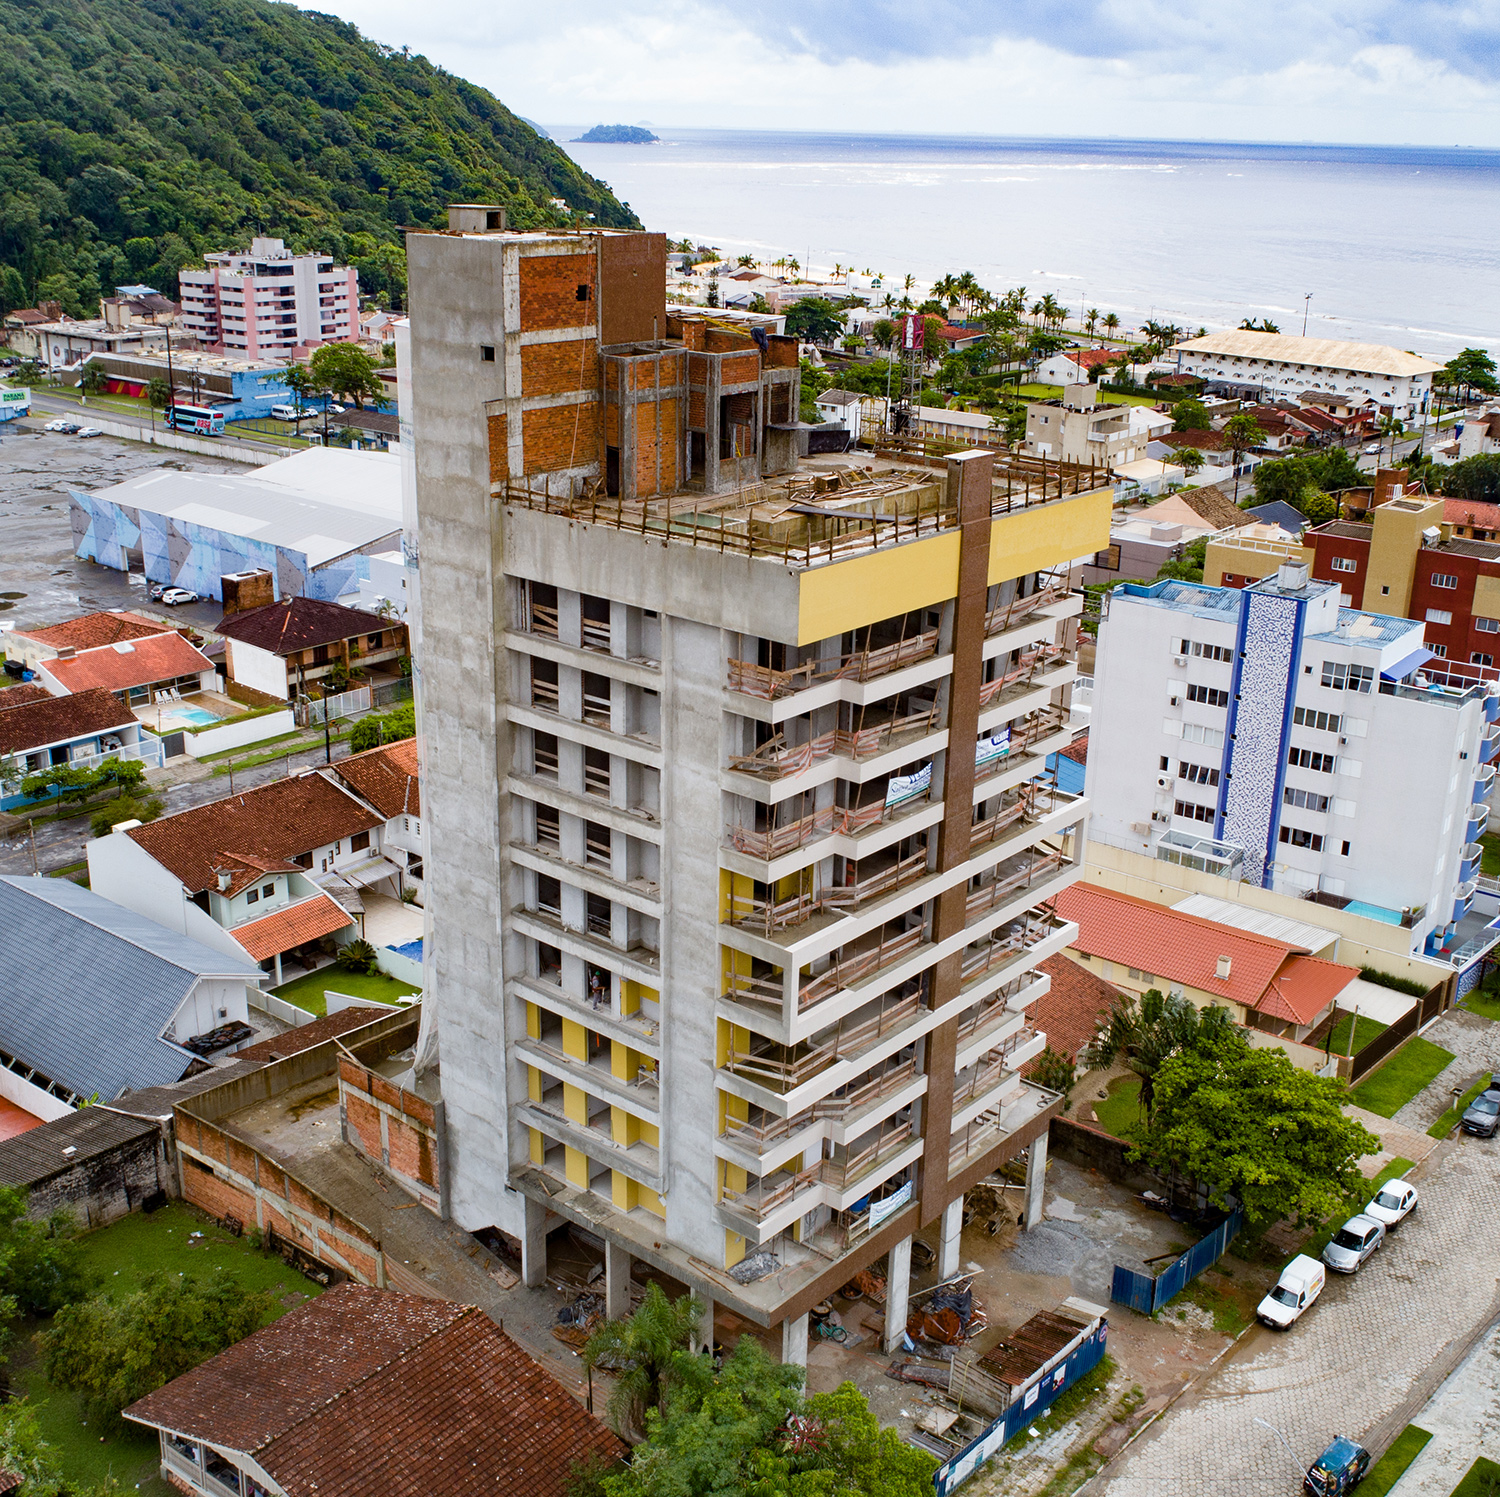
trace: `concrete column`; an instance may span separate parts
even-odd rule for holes
[[[547,1270],[546,1235],[545,1228],[546,1210],[544,1206],[528,1197],[525,1201],[524,1232],[522,1238],[522,1267],[523,1281],[528,1288],[539,1288],[545,1285]]]
[[[959,1270],[963,1208],[963,1198],[961,1194],[945,1207],[942,1214],[938,1269],[939,1282],[955,1277]]]
[[[796,1319],[788,1318],[782,1322],[782,1350],[781,1359],[784,1364],[793,1364],[806,1368],[808,1356],[809,1324],[809,1315],[805,1313]]]
[[[623,1248],[606,1239],[605,1247],[606,1315],[611,1321],[627,1317],[632,1313],[630,1290],[632,1259],[630,1254]]]
[[[889,1253],[886,1291],[887,1295],[883,1347],[888,1355],[901,1347],[908,1315],[912,1239],[909,1235],[892,1246]]]
[[[715,1306],[713,1300],[700,1296],[705,1308],[699,1320],[696,1334],[694,1350],[699,1351],[712,1348],[714,1332],[714,1316]]]
[[[1048,1150],[1048,1134],[1044,1132],[1029,1145],[1025,1197],[1024,1228],[1029,1231],[1043,1219],[1045,1178]]]

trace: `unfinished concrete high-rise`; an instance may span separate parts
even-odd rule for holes
[[[1060,1101],[1018,1074],[1044,1043],[1026,1015],[1049,981],[1036,967],[1075,933],[1047,903],[1080,869],[1085,804],[1044,779],[1045,755],[1064,744],[1079,596],[1068,588],[1068,563],[1107,544],[1111,494],[1082,471],[977,450],[922,466],[797,470],[798,367],[794,340],[754,339],[703,317],[667,318],[661,236],[610,232],[507,232],[480,206],[456,211],[449,231],[409,234],[412,396],[422,571],[431,1002],[437,1010],[451,1211],[469,1229],[494,1225],[520,1239],[527,1282],[542,1282],[548,1229],[573,1222],[605,1239],[609,1311],[623,1313],[631,1258],[640,1257],[755,1324],[782,1327],[785,1355],[805,1356],[808,1308],[879,1256],[890,1255],[888,1338],[903,1330],[912,1231],[941,1219],[941,1267],[956,1266],[963,1190],[1030,1145],[1029,1213],[1038,1213],[1047,1123]]]

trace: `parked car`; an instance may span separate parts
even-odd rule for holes
[[[44,430],[64,434],[77,434],[81,429],[80,425],[64,419],[58,419],[45,424]]]
[[[331,403],[326,407],[330,413],[337,414],[343,414],[347,412],[347,407],[341,404],[335,403]]]
[[[1342,1273],[1352,1274],[1380,1247],[1385,1235],[1385,1225],[1375,1218],[1361,1213],[1347,1220],[1323,1250],[1323,1261],[1330,1267]]]
[[[1492,1074],[1488,1085],[1483,1092],[1476,1096],[1462,1115],[1461,1126],[1465,1133],[1492,1139],[1500,1125],[1500,1074]]]
[[[1257,1307],[1257,1319],[1274,1329],[1288,1329],[1317,1299],[1325,1286],[1326,1274],[1323,1264],[1300,1253],[1285,1266],[1277,1283]]]
[[[1394,1179],[1385,1183],[1366,1207],[1363,1214],[1380,1222],[1389,1230],[1403,1221],[1418,1207],[1418,1192],[1416,1186],[1403,1179]]]
[[[1379,455],[1381,448],[1381,444],[1372,444],[1364,447],[1363,450],[1364,455]]]
[[[164,593],[169,589],[170,584],[160,584],[154,583],[149,585],[148,590],[148,598],[152,601],[161,601]]]
[[[287,403],[280,403],[272,406],[269,413],[273,418],[285,421],[298,421],[316,414],[312,409]]]
[[[78,429],[76,434],[80,439],[87,438],[98,437],[104,434],[100,429],[86,426]]]
[[[1370,1467],[1371,1457],[1367,1450],[1346,1436],[1338,1436],[1317,1459],[1305,1475],[1303,1489],[1313,1497],[1341,1497],[1361,1481]]]
[[[175,606],[199,602],[199,595],[192,591],[176,587],[164,589],[159,600],[166,606]]]

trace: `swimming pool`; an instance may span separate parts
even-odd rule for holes
[[[219,722],[220,718],[215,714],[199,707],[174,704],[171,708],[162,710],[164,718],[168,717],[176,723],[195,726]]]

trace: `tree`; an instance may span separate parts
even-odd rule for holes
[[[947,322],[948,309],[941,300],[929,299],[920,303],[916,309],[919,314],[936,316]]]
[[[287,391],[293,395],[295,404],[299,410],[309,406],[328,393],[328,388],[308,364],[291,363],[282,374],[281,381]]]
[[[1097,308],[1093,308],[1088,311],[1084,324],[1086,333],[1092,340],[1100,320],[1101,314]]]
[[[814,343],[828,343],[839,335],[843,327],[843,320],[827,298],[809,297],[795,303],[788,311],[786,317],[786,333]]]
[[[743,269],[752,269],[756,268],[757,262],[753,256],[749,254],[741,254],[737,259],[737,267]]]
[[[1385,415],[1380,418],[1378,429],[1382,437],[1390,437],[1390,460],[1393,465],[1395,461],[1395,446],[1398,439],[1405,432],[1405,423],[1393,415]]]
[[[1248,1229],[1255,1234],[1284,1218],[1304,1227],[1346,1209],[1346,1198],[1364,1184],[1357,1160],[1380,1149],[1380,1139],[1342,1110],[1347,1095],[1343,1083],[1294,1066],[1282,1050],[1254,1048],[1238,1027],[1224,1022],[1164,1060],[1154,1075],[1154,1103],[1146,1130],[1132,1156],[1163,1173],[1177,1173],[1206,1187],[1215,1205],[1227,1209],[1233,1198],[1244,1206]]]
[[[581,1357],[590,1373],[597,1367],[610,1371],[615,1379],[607,1409],[616,1429],[625,1437],[645,1430],[648,1413],[661,1411],[674,1384],[692,1376],[696,1358],[690,1349],[706,1306],[694,1295],[683,1296],[671,1303],[659,1286],[652,1281],[640,1306],[628,1317],[600,1325],[585,1345]]]
[[[80,373],[78,385],[81,394],[85,396],[94,396],[102,392],[108,376],[105,371],[92,362],[84,366]]]
[[[149,796],[139,800],[126,795],[113,800],[93,815],[89,824],[94,837],[105,836],[119,822],[130,820],[149,822],[159,818],[164,809],[164,800],[158,796]]]
[[[1239,467],[1245,453],[1265,441],[1265,433],[1252,416],[1241,413],[1231,417],[1223,429],[1224,441],[1231,451],[1235,473],[1234,502],[1238,502]]]
[[[1211,423],[1207,409],[1203,402],[1194,398],[1188,398],[1177,402],[1173,410],[1175,431],[1211,430]]]
[[[56,1451],[42,1439],[32,1405],[25,1400],[20,1399],[0,1404],[0,1468],[23,1478],[19,1491],[30,1497],[84,1497],[79,1488],[72,1482],[64,1483],[60,1461]]]
[[[896,337],[897,327],[895,323],[887,318],[876,319],[871,329],[871,335],[874,342],[882,348],[889,348]]]
[[[160,377],[153,377],[147,385],[146,394],[149,406],[155,410],[164,410],[171,401],[171,389],[167,381]]]
[[[1120,326],[1120,319],[1116,313],[1110,312],[1103,318],[1103,324],[1109,334],[1112,336]]]
[[[1479,455],[1460,461],[1448,469],[1443,476],[1442,489],[1445,496],[1461,498],[1477,503],[1500,503],[1500,453]]]
[[[707,1497],[711,1494],[754,1493],[758,1497],[922,1497],[930,1492],[935,1458],[904,1443],[894,1428],[882,1429],[860,1390],[847,1381],[831,1393],[802,1395],[802,1368],[774,1362],[756,1340],[744,1336],[716,1375],[706,1358],[692,1358],[661,1412],[648,1416],[648,1439],[635,1450],[629,1470],[604,1476],[599,1486],[611,1497]]]
[[[1496,364],[1485,349],[1466,348],[1445,366],[1445,385],[1462,389],[1467,396],[1477,390],[1487,396],[1497,393]]]
[[[384,715],[370,714],[359,719],[355,724],[350,737],[351,752],[358,753],[384,744],[397,742],[413,736],[415,729],[414,706],[409,702]]]
[[[1268,319],[1263,318],[1258,321],[1247,318],[1239,325],[1241,330],[1259,331],[1274,334],[1279,333],[1279,326]]]
[[[706,305],[710,308],[717,308],[721,306],[720,283],[718,275],[710,275],[707,283],[706,296]]]
[[[365,398],[377,402],[386,398],[386,386],[379,376],[375,362],[363,349],[354,344],[339,343],[322,346],[313,353],[309,362],[310,373],[320,386],[334,394],[352,399],[358,409],[363,409]]]
[[[1194,447],[1185,447],[1176,450],[1173,456],[1172,461],[1183,470],[1186,475],[1190,477],[1197,473],[1204,465],[1205,459],[1203,452]]]
[[[1138,997],[1123,992],[1115,999],[1108,1014],[1098,1022],[1095,1034],[1084,1054],[1090,1068],[1104,1068],[1121,1061],[1142,1078],[1139,1100],[1143,1114],[1149,1117],[1153,1108],[1154,1078],[1167,1059],[1181,1049],[1195,1044],[1205,1029],[1214,1030],[1231,1023],[1227,1009],[1213,1007],[1200,1011],[1186,998],[1164,995],[1154,987]]]
[[[1296,454],[1262,463],[1253,471],[1252,480],[1257,502],[1263,504],[1280,501],[1291,505],[1312,520],[1315,511],[1325,518],[1333,518],[1337,510],[1337,502],[1326,497],[1345,489],[1363,486],[1367,481],[1347,452],[1341,448],[1321,452]]]
[[[121,1408],[197,1366],[267,1323],[279,1308],[269,1292],[251,1292],[223,1275],[207,1280],[155,1273],[144,1278],[141,1289],[116,1303],[102,1296],[63,1306],[42,1338],[48,1378],[62,1387],[82,1394],[91,1419],[97,1419],[107,1428],[118,1426]]]

